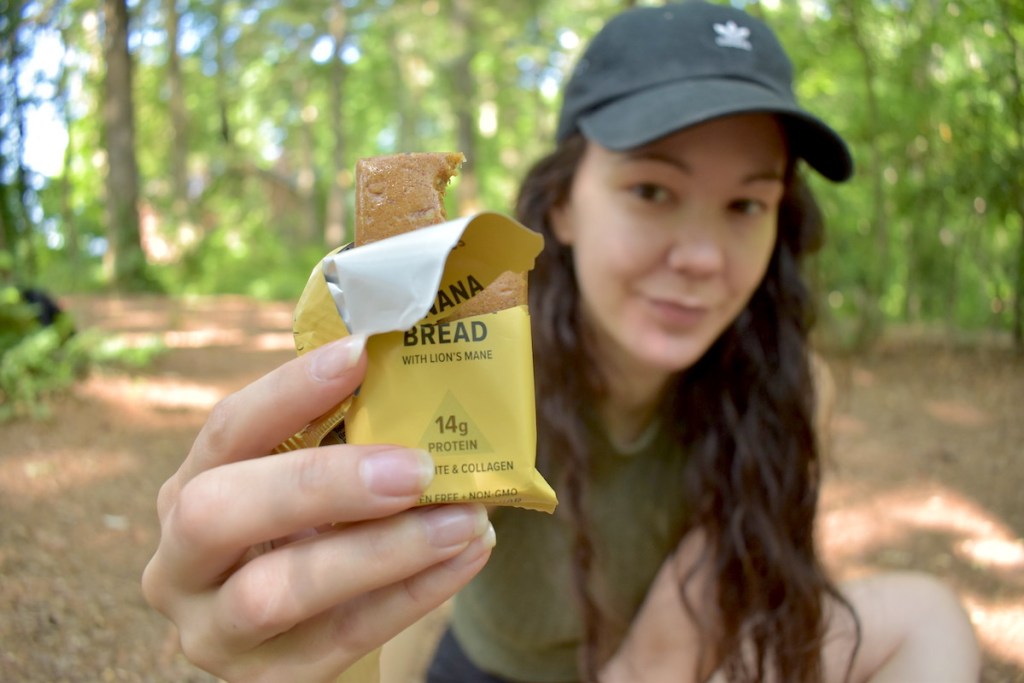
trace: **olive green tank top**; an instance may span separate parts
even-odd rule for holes
[[[456,596],[451,625],[458,641],[473,664],[493,675],[527,683],[575,683],[577,679],[577,650],[583,634],[573,584],[571,562],[573,533],[564,505],[553,515],[512,508],[498,508],[490,515],[497,534],[497,544],[484,570]],[[656,432],[650,443],[631,454],[618,453],[603,435],[594,435],[587,489],[587,506],[595,548],[590,590],[607,621],[603,626],[612,646],[620,643],[664,559],[677,545],[687,519],[687,506],[681,495],[684,460],[682,452]],[[553,484],[559,480],[557,472],[544,473]]]

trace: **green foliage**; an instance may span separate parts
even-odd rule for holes
[[[141,367],[149,363],[163,348],[157,342],[129,347],[117,338],[105,335],[95,330],[76,332],[71,316],[61,312],[52,324],[44,326],[38,320],[36,307],[23,299],[18,289],[12,286],[0,286],[0,422],[18,418],[44,419],[51,416],[51,399],[66,390],[94,369],[105,366]]]
[[[549,149],[559,101],[557,93],[585,42],[624,0],[416,0],[347,0],[329,3],[220,0],[179,0],[179,43],[169,45],[169,3],[146,0],[131,4],[143,240],[154,276],[168,293],[238,293],[294,299],[315,259],[331,248],[326,231],[335,186],[343,191],[344,242],[353,229],[352,168],[359,157],[397,151],[456,149],[469,135],[474,150],[467,167],[476,183],[455,182],[450,191],[450,214],[468,206],[510,211],[518,181],[532,162]],[[853,181],[838,187],[814,180],[830,226],[825,250],[813,265],[826,321],[847,344],[867,343],[886,323],[939,323],[949,327],[1011,330],[1024,288],[1024,134],[1024,20],[1017,0],[843,0],[761,3],[720,0],[746,6],[777,29],[795,64],[799,98],[849,139],[859,169]],[[62,292],[103,285],[101,252],[107,235],[104,200],[102,18],[93,2],[25,4],[22,18],[7,25],[27,47],[37,32],[56,31],[67,48],[61,75],[36,96],[52,101],[66,121],[71,136],[62,174],[44,181],[29,174],[29,192],[7,191],[5,207],[35,200],[42,212],[16,210],[18,244],[6,246],[36,263],[39,276]],[[171,67],[175,53],[180,64],[181,102],[175,100]],[[184,158],[187,189],[175,180],[177,158]],[[20,59],[8,72],[7,85],[28,60]],[[468,62],[469,83],[456,77]],[[182,126],[175,125],[174,111],[185,112]],[[1,179],[11,189],[17,174]]]
[[[1024,233],[1017,228],[1022,204],[1007,196],[1020,186],[1024,96],[1019,83],[1024,16],[1005,15],[1015,3],[999,0],[881,3],[858,0],[838,0],[811,11],[804,4],[786,4],[766,17],[780,32],[795,59],[802,100],[842,132],[852,145],[858,172],[851,182],[836,188],[815,182],[829,223],[828,244],[816,265],[827,324],[846,347],[870,343],[884,323],[940,323],[950,328],[1005,330],[1013,328],[1012,301],[1024,294],[1014,283],[1017,255],[1024,246]]]
[[[17,344],[6,350],[0,358],[0,420],[22,417],[42,418],[50,416],[50,409],[47,400],[51,395],[72,385],[82,374],[87,366],[87,357],[78,341],[63,342],[57,329],[49,327],[28,334]]]
[[[175,295],[240,294],[267,300],[294,300],[299,296],[313,266],[325,255],[326,251],[315,247],[292,247],[269,235],[251,233],[259,226],[243,223],[233,230],[219,230],[212,234],[184,258],[178,267],[158,270],[156,275],[161,278],[165,289]]]
[[[65,316],[59,316],[53,325],[43,327],[38,321],[36,307],[25,301],[16,287],[4,286],[0,288],[0,420],[23,415],[42,417],[47,414],[46,396],[69,386],[86,367],[80,343],[71,340],[73,331],[71,321]]]

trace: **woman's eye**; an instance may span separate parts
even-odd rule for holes
[[[670,198],[670,194],[668,190],[662,186],[651,183],[638,183],[630,188],[632,193],[637,197],[645,202],[662,203],[666,201]]]
[[[743,215],[756,215],[765,211],[767,207],[764,203],[758,200],[750,199],[733,200],[729,205],[730,211]]]

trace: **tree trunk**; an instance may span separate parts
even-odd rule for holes
[[[420,146],[417,124],[418,103],[423,95],[421,87],[412,76],[408,58],[400,40],[398,28],[394,26],[388,26],[385,38],[389,47],[389,51],[394,57],[392,61],[395,84],[395,110],[399,117],[395,149],[400,152],[410,152],[419,150]]]
[[[883,325],[880,301],[886,287],[891,261],[888,222],[885,207],[885,191],[882,171],[883,157],[878,141],[883,130],[877,91],[877,77],[873,54],[870,46],[866,43],[860,17],[858,0],[845,0],[842,6],[853,43],[861,57],[863,68],[863,84],[866,108],[866,131],[870,144],[868,173],[872,183],[872,206],[873,215],[871,228],[877,258],[867,265],[864,284],[865,293],[855,344],[859,348],[870,346],[881,334]]]
[[[228,103],[226,46],[224,36],[225,27],[224,14],[224,0],[216,0],[213,11],[215,22],[214,37],[215,41],[216,67],[215,82],[216,86],[217,108],[220,120],[220,132],[223,143],[228,150],[232,152],[232,139],[233,133],[230,121]]]
[[[63,123],[68,136],[62,161],[62,170],[60,182],[60,214],[64,238],[64,250],[68,257],[68,265],[72,287],[76,288],[82,277],[82,252],[77,222],[72,205],[72,165],[75,149],[74,125],[69,84],[69,60],[71,56],[69,51],[65,51],[62,59],[58,81],[58,95]],[[70,31],[66,27],[61,30],[64,45],[71,45]]]
[[[331,176],[328,192],[324,233],[324,241],[328,249],[332,249],[343,244],[346,239],[346,199],[350,176],[346,161],[346,141],[343,108],[347,67],[340,57],[347,34],[347,20],[344,4],[338,1],[334,6],[330,18],[330,30],[334,43],[330,72],[330,124],[333,140]]]
[[[17,202],[15,208],[18,213],[22,227],[20,258],[22,262],[22,271],[30,280],[36,277],[38,269],[38,261],[34,236],[35,220],[31,218],[31,214],[27,203],[30,185],[27,168],[24,161],[25,140],[27,135],[27,124],[25,116],[25,103],[20,94],[16,97],[14,110],[17,129],[18,141],[16,159],[15,182],[14,186],[17,198]]]
[[[3,180],[9,175],[10,159],[5,156],[0,156],[0,249],[15,254],[18,246],[20,229],[18,218],[14,209],[17,198],[12,196],[14,188]],[[12,93],[16,79],[12,58],[3,70],[10,75],[0,83],[0,114],[13,115],[15,98]],[[6,127],[0,126],[0,148],[8,148],[11,143],[8,139],[10,134]],[[11,266],[14,270],[13,275],[18,276],[16,258]],[[4,53],[10,54],[8,45],[4,45]],[[4,42],[8,43],[8,36],[4,35]]]
[[[302,220],[300,225],[295,226],[295,236],[298,240],[297,246],[307,246],[321,243],[322,225],[319,217],[316,202],[316,176],[315,149],[316,143],[313,128],[316,123],[315,109],[301,103],[307,102],[311,88],[309,81],[304,78],[299,78],[293,82],[293,90],[296,100],[301,105],[298,153],[298,171],[295,183],[295,192],[301,207]]]
[[[190,223],[188,176],[188,162],[189,144],[188,121],[180,56],[178,46],[179,38],[180,16],[177,9],[177,0],[165,0],[164,4],[167,29],[168,57],[167,66],[167,83],[169,91],[169,109],[171,130],[169,156],[172,191],[171,202],[171,215],[176,224],[175,229],[179,229],[183,223]]]
[[[910,323],[920,322],[923,300],[928,294],[927,288],[920,286],[926,266],[926,258],[935,258],[922,247],[933,241],[942,223],[943,205],[936,201],[919,203],[914,220],[910,222],[905,242],[901,245],[906,261],[903,284],[905,289],[903,312],[904,321]],[[918,5],[927,7],[930,12],[929,21],[915,22],[916,37],[905,51],[903,61],[908,64],[912,90],[923,102],[935,102],[941,94],[937,92],[931,77],[932,47],[936,42],[940,23],[935,16],[940,10],[935,0],[926,0]],[[940,145],[935,132],[939,128],[932,109],[917,116],[922,122],[919,133],[927,142],[927,151],[918,150],[908,155],[906,173],[920,176],[922,187],[929,188],[939,185],[938,175],[942,173],[935,157]],[[953,250],[954,266],[957,253]]]
[[[103,118],[107,163],[106,198],[108,246],[107,259],[107,273],[116,289],[143,289],[148,283],[145,260],[141,245],[138,208],[139,186],[138,168],[135,153],[131,58],[128,47],[128,12],[125,0],[104,0],[104,54],[106,66],[105,91]]]
[[[15,217],[11,209],[10,188],[7,184],[0,182],[0,251],[6,251],[14,255],[18,240],[18,232]],[[19,275],[19,271],[17,259],[12,259],[10,266],[12,272],[9,274],[17,278]],[[5,264],[0,260],[0,277],[8,275],[4,270]]]
[[[1020,230],[1017,259],[1017,274],[1013,299],[1012,336],[1014,347],[1019,355],[1024,355],[1024,198],[1018,195],[1017,199]]]
[[[1014,36],[1013,26],[1020,21],[1015,19],[1011,10],[1012,4],[1004,1],[1000,5],[1003,20],[1000,22],[1010,46],[1010,75],[1014,90],[1007,94],[1008,109],[1012,118],[1011,124],[1015,133],[1015,150],[1011,157],[1017,159],[1016,170],[1018,176],[1010,185],[1015,188],[1010,213],[1016,212],[1020,229],[1016,262],[1016,273],[1015,290],[1012,295],[1013,307],[1011,327],[1014,347],[1018,353],[1024,355],[1024,197],[1019,190],[1024,184],[1024,170],[1020,167],[1024,160],[1024,100],[1024,49]]]
[[[0,117],[6,117],[6,125],[0,128],[0,147],[6,151],[0,158],[0,248],[9,251],[12,257],[10,274],[17,280],[30,280],[35,270],[35,257],[30,218],[25,203],[28,186],[23,158],[25,134],[25,105],[17,86],[26,53],[18,35],[21,24],[21,3],[15,3],[4,11],[5,22],[0,30],[0,55],[3,79],[0,83]],[[6,275],[0,270],[0,276]]]
[[[467,163],[460,173],[459,186],[459,215],[465,215],[473,213],[479,209],[478,180],[476,169],[477,154],[475,81],[471,69],[472,61],[477,51],[477,32],[472,11],[472,2],[468,0],[453,0],[452,10],[453,22],[463,37],[463,50],[454,60],[451,73],[451,101],[454,108],[457,125],[457,148],[467,156]]]

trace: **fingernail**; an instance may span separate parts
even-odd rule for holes
[[[430,543],[439,549],[467,543],[485,534],[491,526],[484,506],[477,504],[470,505],[442,505],[424,512],[423,518]]]
[[[476,539],[472,542],[460,553],[448,561],[449,566],[454,567],[464,566],[475,563],[480,557],[489,552],[496,546],[496,535],[492,524],[488,523],[488,527],[482,536]]]
[[[334,380],[348,370],[355,366],[361,356],[366,344],[366,336],[361,334],[348,336],[324,346],[316,351],[310,367],[310,371],[314,379],[322,382]]]
[[[427,452],[421,450],[402,449],[398,450],[381,451],[364,456],[358,467],[360,478],[370,492],[383,496],[407,496],[422,493],[433,479],[434,473],[434,462]]]
[[[481,545],[481,550],[488,550],[493,549],[496,545],[496,533],[492,523],[488,520],[487,528],[484,534],[480,539]]]

